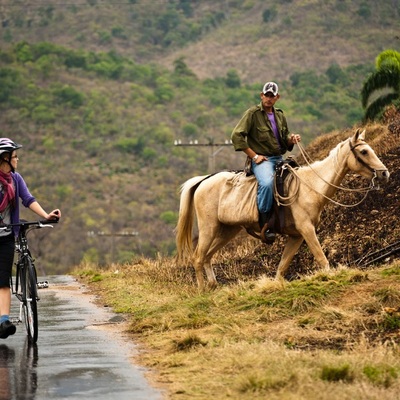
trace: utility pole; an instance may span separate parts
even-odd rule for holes
[[[112,264],[115,260],[114,261],[115,253],[115,237],[127,237],[138,236],[139,232],[135,231],[131,231],[111,232],[98,231],[96,232],[92,231],[88,231],[87,234],[90,237],[100,236],[111,237],[112,241],[111,246],[111,260]]]
[[[209,143],[200,143],[196,140],[191,140],[187,143],[182,143],[181,140],[175,140],[174,143],[175,146],[203,146],[210,147],[210,154],[208,160],[208,173],[212,173],[216,172],[215,169],[215,156],[226,146],[232,146],[232,142],[226,139],[224,143],[214,143],[214,138],[209,138]]]

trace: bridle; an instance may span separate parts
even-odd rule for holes
[[[365,142],[352,145],[351,140],[349,140],[349,144],[351,151],[353,154],[356,160],[364,166],[373,173],[373,176],[371,180],[371,189],[372,189],[376,188],[375,184],[375,180],[377,177],[377,172],[380,171],[385,171],[382,169],[383,170],[378,170],[374,169],[368,164],[359,156],[355,150],[356,147],[366,144]],[[377,188],[378,190],[379,188],[379,184]]]
[[[356,160],[366,167],[368,169],[375,174],[376,174],[376,170],[371,167],[359,156],[355,150],[356,147],[367,144],[364,142],[365,143],[360,143],[353,145],[352,145],[351,141],[349,141],[349,145],[352,152]]]

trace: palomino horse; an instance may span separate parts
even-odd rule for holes
[[[358,130],[355,134],[337,145],[324,160],[315,162],[307,166],[300,167],[296,171],[296,184],[292,181],[287,189],[288,198],[293,198],[289,206],[285,207],[285,221],[282,230],[288,237],[276,274],[276,278],[283,278],[290,263],[304,240],[321,268],[329,269],[329,262],[324,254],[316,234],[316,228],[320,221],[320,217],[324,206],[332,197],[347,173],[351,171],[369,179],[387,182],[390,174],[373,150],[365,141],[365,131]],[[221,172],[214,175],[199,176],[191,178],[182,185],[181,192],[179,217],[176,230],[176,237],[178,256],[180,260],[192,259],[199,288],[204,290],[205,284],[203,273],[205,271],[210,289],[216,287],[217,283],[211,262],[213,255],[238,234],[240,230],[244,228],[260,232],[257,219],[246,225],[229,225],[221,223],[218,217],[218,210],[221,189],[232,174],[231,172]],[[197,217],[198,231],[198,241],[194,252],[192,236],[195,212]]]

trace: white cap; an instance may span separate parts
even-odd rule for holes
[[[275,97],[278,93],[278,85],[274,82],[267,82],[264,86],[262,92],[265,94],[269,92],[271,92]]]

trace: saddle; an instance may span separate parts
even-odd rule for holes
[[[297,168],[300,166],[295,159],[291,155],[288,158],[278,163],[275,168],[275,185],[276,191],[278,195],[284,197],[286,194],[284,188],[284,183],[290,172],[289,166],[293,168]],[[283,233],[282,230],[284,226],[284,206],[277,203],[275,195],[274,197],[273,202],[273,211],[267,223],[269,229],[276,233]]]

